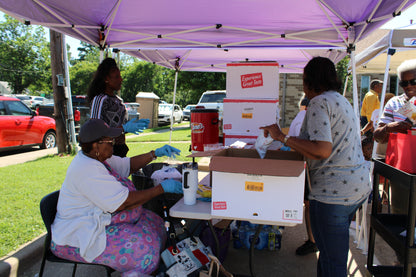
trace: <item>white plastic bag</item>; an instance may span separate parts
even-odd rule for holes
[[[260,129],[260,133],[256,140],[255,147],[259,155],[262,159],[265,157],[268,147],[272,144],[273,140],[273,137],[272,139],[269,133],[267,137],[264,136],[264,131]]]
[[[178,170],[176,168],[168,166],[164,166],[159,170],[154,171],[152,175],[151,174],[151,179],[152,179],[155,186],[159,184],[163,181],[167,179],[174,179],[179,181],[182,182],[182,176]]]

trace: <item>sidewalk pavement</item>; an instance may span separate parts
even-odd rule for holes
[[[44,156],[58,154],[56,146],[55,148],[37,150],[39,149],[30,149],[29,151],[13,155],[10,155],[0,156],[0,167],[6,167],[4,166],[14,165],[22,163],[29,161],[33,161]]]

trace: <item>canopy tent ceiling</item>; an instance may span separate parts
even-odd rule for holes
[[[103,48],[117,48],[123,51],[135,50],[137,55],[139,49],[155,49],[178,48],[191,49],[198,48],[227,49],[245,47],[254,48],[260,52],[264,47],[309,49],[316,48],[342,48],[352,50],[357,42],[416,2],[416,0],[335,0],[208,0],[193,1],[185,0],[155,0],[149,1],[127,0],[0,0],[0,10],[28,24],[40,25]],[[358,116],[358,101],[355,68],[353,70],[354,108],[355,112]],[[281,64],[292,64],[288,61],[275,59],[273,55],[266,60],[277,60]],[[179,70],[180,62],[176,62],[175,69]],[[353,66],[356,58],[352,54]],[[166,54],[165,59],[172,59]],[[180,56],[182,61],[185,56]]]
[[[316,0],[226,0],[193,1],[181,0],[158,0],[148,1],[126,0],[0,0],[0,10],[28,24],[35,24],[44,26],[97,46],[124,49],[161,48],[214,48],[249,47],[318,48],[346,47],[364,37],[416,1],[416,0]]]
[[[227,63],[238,61],[265,61],[269,60],[278,61],[280,68],[280,73],[302,73],[305,65],[313,56],[321,56],[330,58],[334,63],[338,63],[346,54],[346,50],[334,49],[306,49],[258,48],[234,48],[228,49],[206,48],[204,49],[157,49],[123,50],[124,53],[134,56],[146,61],[152,62],[156,64],[176,70],[185,71],[210,71],[225,72]]]
[[[416,29],[407,29],[403,30],[397,29],[399,30],[378,30],[363,40],[357,43],[356,52],[356,60],[357,74],[374,73],[385,73],[386,69],[388,53],[389,49],[394,49],[393,55],[391,56],[390,63],[388,70],[389,73],[395,74],[398,66],[405,60],[416,58]]]

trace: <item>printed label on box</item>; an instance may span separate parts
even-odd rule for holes
[[[283,219],[290,220],[296,220],[298,219],[299,211],[297,210],[284,210],[283,213]]]
[[[213,210],[225,210],[227,209],[227,205],[225,201],[215,201],[217,202],[213,202]]]
[[[227,130],[232,129],[232,124],[224,124],[223,127],[223,129]]]
[[[245,190],[248,191],[263,192],[264,188],[264,183],[260,182],[245,181]]]
[[[253,113],[242,113],[242,118],[248,119],[252,119],[253,117]]]
[[[249,74],[241,75],[241,86],[243,89],[246,88],[258,87],[263,86],[263,77],[261,72],[257,73],[253,73]]]

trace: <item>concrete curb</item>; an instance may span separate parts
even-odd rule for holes
[[[4,257],[0,261],[0,277],[13,277],[23,273],[26,269],[33,265],[36,260],[41,258],[43,254],[43,248],[45,236],[46,232],[33,240],[23,245],[17,250],[10,253]]]

